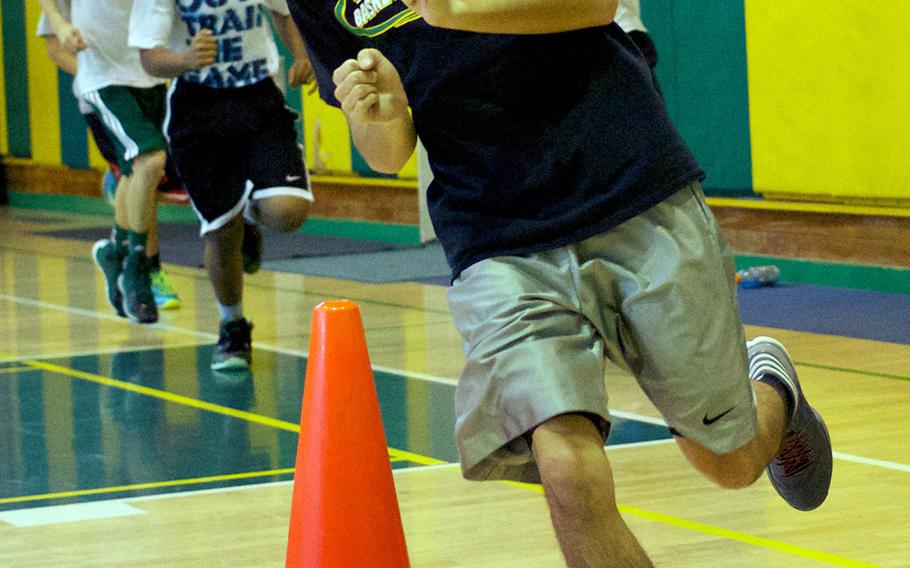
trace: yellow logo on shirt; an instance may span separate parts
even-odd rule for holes
[[[349,32],[362,37],[374,37],[394,28],[419,19],[419,15],[398,0],[338,0],[335,7],[335,17]]]

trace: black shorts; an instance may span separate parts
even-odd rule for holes
[[[270,78],[250,86],[226,89],[214,89],[181,80],[175,81],[168,95],[168,117],[165,123],[165,131],[178,172],[188,192],[202,225],[201,234],[218,229],[243,210],[250,200],[288,194],[312,201],[309,178],[294,126],[297,115],[285,106],[284,97]]]
[[[88,126],[97,147],[104,160],[113,165],[117,165],[118,160],[117,151],[114,145],[106,131],[102,122],[94,112],[82,115]]]

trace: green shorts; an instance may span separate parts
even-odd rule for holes
[[[565,413],[582,413],[594,419],[606,440],[610,421],[604,373],[610,363],[633,375],[672,429],[717,453],[728,453],[750,441],[757,431],[757,413],[748,374],[745,340],[739,314],[732,253],[705,201],[699,185],[694,183],[643,213],[602,234],[574,244],[524,256],[495,257],[478,262],[462,272],[447,294],[454,321],[464,339],[467,362],[456,390],[456,435],[464,477],[471,479],[506,479],[539,482],[539,475],[529,443],[529,433],[546,420]]]
[[[90,104],[94,112],[101,120],[117,150],[118,165],[124,175],[131,175],[131,163],[137,156],[150,151],[167,149],[167,144],[162,131],[166,108],[165,104],[166,88],[163,84],[149,88],[140,88],[116,85],[106,87],[83,95],[84,100]]]

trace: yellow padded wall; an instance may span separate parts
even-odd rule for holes
[[[775,2],[764,0],[746,0],[746,20],[753,176],[755,192],[792,194],[808,198],[833,196],[851,198],[910,199],[910,168],[906,167],[910,149],[910,23],[910,3],[905,0],[859,0]]]
[[[61,164],[61,140],[57,72],[56,68],[47,55],[45,41],[36,35],[37,25],[41,11],[37,2],[29,1],[25,3],[26,15],[26,28],[30,119],[32,142],[32,158],[35,162],[47,164]]]

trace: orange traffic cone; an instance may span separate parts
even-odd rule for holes
[[[376,392],[359,311],[355,302],[344,300],[320,303],[314,310],[298,443],[286,562],[286,568],[348,568],[369,566],[373,568],[400,568],[410,566]]]

